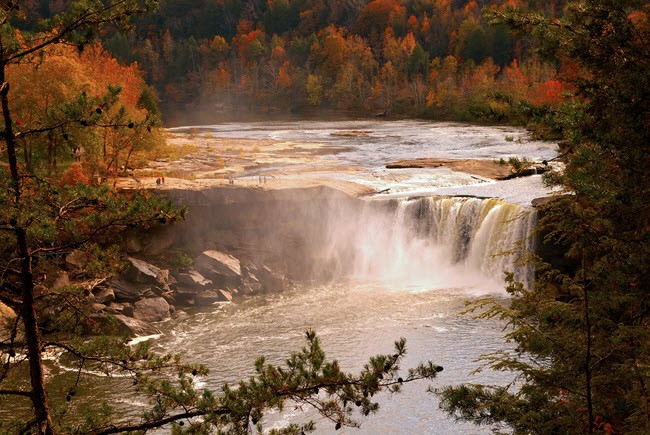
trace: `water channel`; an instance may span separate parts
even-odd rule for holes
[[[431,360],[445,368],[435,381],[408,384],[400,395],[383,395],[378,398],[381,407],[377,415],[359,418],[361,429],[344,429],[338,433],[363,434],[457,434],[490,433],[490,429],[457,423],[439,410],[436,397],[426,391],[429,386],[438,387],[465,382],[503,384],[511,382],[511,375],[486,371],[471,377],[480,355],[509,347],[502,340],[502,324],[498,321],[475,320],[469,315],[461,315],[465,301],[488,297],[508,303],[500,275],[503,269],[513,269],[512,260],[491,257],[500,250],[510,249],[534,226],[534,215],[527,207],[531,198],[546,193],[538,176],[508,184],[454,177],[447,171],[416,170],[385,182],[402,185],[401,194],[392,199],[398,203],[380,221],[359,219],[342,234],[357,264],[329,283],[297,284],[283,294],[251,297],[236,304],[217,304],[206,309],[177,312],[170,320],[158,325],[164,334],[151,340],[154,351],[181,353],[187,361],[207,364],[212,374],[198,385],[218,390],[224,382],[233,382],[254,374],[253,360],[264,354],[271,363],[280,363],[293,351],[303,346],[305,328],[315,329],[328,356],[338,360],[344,370],[355,371],[373,354],[391,352],[395,339],[406,337],[408,353],[403,368],[414,366],[421,360]],[[200,127],[216,137],[237,137],[322,142],[339,149],[332,157],[346,164],[360,165],[376,175],[388,161],[419,157],[474,158],[525,157],[548,160],[555,155],[554,145],[531,140],[524,130],[511,127],[492,127],[422,121],[360,121],[337,122],[235,123]],[[147,405],[128,389],[129,379],[107,379],[98,374],[85,378],[81,387],[87,395],[115,403],[124,416],[136,417]],[[270,413],[266,418],[267,427],[279,427],[288,422],[318,421],[318,433],[334,433],[334,426],[308,410],[289,407],[282,413]],[[56,356],[48,364],[51,376],[74,377],[74,370]],[[456,193],[502,198],[520,204],[516,206],[499,199],[440,199],[437,194],[452,195]],[[363,131],[366,135],[353,137],[333,135],[336,131]],[[381,183],[381,178],[360,175],[357,181]],[[530,277],[524,270],[522,278]]]

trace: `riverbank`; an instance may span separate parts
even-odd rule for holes
[[[418,180],[418,170],[407,174],[408,169],[435,170],[426,176],[444,180],[442,186],[458,183],[467,187],[486,185],[512,174],[511,166],[495,164],[493,159],[455,159],[427,158],[404,160],[386,166],[396,171],[381,172],[349,163],[360,141],[398,141],[397,135],[370,130],[341,128],[323,133],[325,141],[317,142],[258,138],[217,137],[212,129],[187,128],[169,129],[167,136],[169,147],[178,150],[179,159],[160,159],[115,181],[117,188],[152,192],[173,199],[176,204],[190,207],[187,221],[173,227],[163,226],[148,234],[125,233],[122,243],[131,269],[125,276],[91,290],[98,315],[111,314],[154,323],[166,318],[177,309],[206,306],[215,302],[229,302],[255,295],[283,292],[291,283],[317,279],[332,279],[348,267],[333,257],[326,257],[333,232],[346,233],[351,222],[364,218],[365,202],[358,199],[379,194],[393,194],[382,185],[387,181]],[[156,305],[158,311],[153,317],[136,313],[138,306],[145,304],[150,312]],[[140,282],[139,265],[145,270],[154,271],[146,282]],[[393,209],[390,200],[386,200],[379,217]],[[489,209],[497,204],[478,202],[471,206]],[[131,328],[134,336],[148,328]],[[417,207],[439,207],[426,201]],[[186,262],[182,267],[175,263],[180,257]],[[353,231],[347,236],[348,242],[356,236]],[[404,202],[405,197],[391,201]],[[364,177],[374,179],[368,184]],[[341,213],[350,217],[342,220]],[[206,262],[213,264],[205,269]]]
[[[509,130],[491,129],[485,138],[479,134],[476,126],[453,124],[434,124],[435,129],[451,127],[452,133],[448,140],[455,140],[454,136],[470,138],[469,147],[483,146],[486,138],[496,142],[503,141],[504,145],[498,145],[489,158],[449,158],[421,157],[395,162],[391,156],[397,150],[397,155],[440,154],[440,146],[429,141],[437,135],[424,129],[425,125],[408,135],[397,130],[382,130],[383,124],[370,124],[378,130],[353,128],[367,124],[357,121],[335,127],[312,125],[313,130],[305,135],[319,141],[289,140],[272,139],[276,136],[284,136],[287,128],[309,128],[309,125],[278,125],[275,132],[265,125],[250,133],[255,138],[237,137],[218,137],[219,130],[213,126],[197,128],[187,127],[170,129],[167,134],[168,145],[184,156],[178,159],[162,159],[151,162],[146,168],[134,171],[131,178],[118,179],[118,187],[133,189],[155,187],[163,190],[177,188],[198,190],[224,185],[235,185],[266,190],[326,186],[341,190],[354,196],[363,196],[387,189],[382,183],[393,181],[409,183],[401,169],[408,168],[425,169],[424,173],[432,169],[448,169],[447,179],[439,183],[439,187],[480,183],[512,177],[515,172],[511,166],[494,163],[494,159],[509,150],[521,152],[524,148],[542,149],[542,145],[535,143],[526,144],[521,131],[515,144],[507,139],[518,133]],[[156,179],[165,177],[164,185],[156,186]],[[364,151],[365,143],[376,144]],[[381,173],[379,168],[390,168],[389,172]],[[436,172],[434,178],[441,178],[441,172]],[[242,131],[235,134],[246,135],[246,128]],[[414,140],[422,145],[413,146]],[[452,149],[451,154],[460,154]],[[539,155],[546,157],[545,151]],[[385,154],[385,160],[379,159]]]

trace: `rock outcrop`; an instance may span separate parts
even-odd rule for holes
[[[195,267],[201,274],[209,279],[217,286],[238,286],[242,283],[241,265],[239,260],[232,256],[216,250],[207,250],[202,253],[194,262]]]
[[[155,297],[153,298],[148,298],[142,299],[134,303],[134,312],[133,317],[144,322],[155,322],[170,318],[170,307],[167,301],[161,297]]]
[[[159,277],[161,274],[161,269],[148,263],[147,262],[130,257],[127,260],[132,264],[126,275],[127,279],[132,282],[142,284],[156,284],[160,282]]]

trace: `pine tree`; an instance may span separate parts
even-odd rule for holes
[[[14,93],[27,91],[12,89],[7,70],[18,62],[38,62],[61,44],[74,45],[81,51],[103,27],[129,28],[129,17],[152,10],[156,2],[131,0],[79,0],[67,2],[66,12],[41,21],[37,32],[16,31],[24,16],[20,1],[4,2],[0,14],[0,107],[2,112],[1,151],[8,164],[0,167],[0,303],[14,309],[17,316],[4,325],[0,348],[0,401],[21,397],[31,399],[33,418],[0,426],[2,433],[84,433],[101,434],[137,432],[172,424],[172,432],[205,433],[213,429],[243,434],[255,428],[267,408],[281,408],[288,401],[310,404],[338,427],[355,425],[353,410],[365,416],[379,408],[371,397],[382,389],[396,393],[402,383],[436,376],[442,368],[429,363],[420,365],[401,378],[398,367],[405,352],[405,340],[397,341],[394,355],[376,355],[357,376],[343,372],[336,361],[327,361],[314,333],[307,332],[308,347],[290,357],[284,367],[269,365],[262,358],[256,362],[257,376],[232,387],[225,385],[221,394],[196,389],[192,380],[208,373],[201,365],[184,364],[178,356],[153,354],[145,342],[131,348],[126,337],[116,335],[116,323],[94,317],[85,289],[68,286],[55,290],[48,287],[45,276],[53,269],[57,257],[73,249],[83,249],[88,255],[87,276],[111,274],[120,271],[119,252],[114,245],[123,229],[136,227],[142,229],[182,219],[186,209],[176,209],[171,202],[149,195],[118,192],[106,185],[92,187],[77,164],[62,177],[56,174],[42,175],[35,164],[27,166],[19,160],[27,138],[47,133],[52,140],[82,141],[65,132],[71,128],[87,131],[98,128],[114,131],[146,128],[148,120],[132,120],[119,104],[121,89],[110,85],[102,96],[92,96],[84,92],[64,98],[49,114],[38,113],[39,123],[26,123],[14,116]],[[65,408],[53,410],[45,381],[42,352],[52,349],[62,351],[79,363],[77,382],[70,385],[65,401],[79,400],[76,387],[85,369],[132,375],[135,388],[150,398],[154,406],[137,421],[123,421],[107,406],[88,412],[86,422],[66,420]],[[313,430],[313,423],[286,427],[284,434]],[[26,380],[19,377],[27,371]]]
[[[575,90],[574,99],[556,109],[526,107],[548,131],[560,132],[565,141],[561,142],[566,171],[547,178],[547,182],[564,188],[564,194],[541,210],[540,229],[546,243],[558,246],[565,254],[562,261],[538,262],[535,286],[530,290],[508,278],[508,290],[513,296],[511,307],[483,301],[484,317],[498,316],[508,321],[507,339],[518,344],[513,354],[498,353],[484,357],[487,367],[514,372],[518,378],[511,388],[462,385],[439,390],[442,408],[457,418],[483,424],[505,425],[517,433],[649,433],[650,427],[650,307],[648,298],[650,267],[650,181],[648,176],[650,119],[647,102],[650,96],[649,9],[647,2],[622,0],[590,0],[567,5],[564,18],[546,18],[540,14],[522,13],[511,8],[486,11],[490,20],[537,39],[539,56],[557,62],[571,60],[579,69],[579,75],[567,78]]]

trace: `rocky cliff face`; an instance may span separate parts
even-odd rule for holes
[[[123,275],[93,287],[89,292],[95,319],[117,328],[117,334],[126,332],[132,335],[148,335],[160,332],[153,324],[167,318],[178,308],[206,306],[216,302],[231,302],[250,295],[282,292],[291,281],[329,278],[333,269],[320,257],[332,224],[329,218],[332,210],[361,207],[362,201],[332,188],[316,187],[275,190],[263,190],[249,187],[217,186],[202,190],[176,189],[164,192],[179,206],[187,205],[189,210],[185,221],[173,226],[162,225],[150,232],[125,232],[122,242],[128,268]],[[76,251],[68,255],[66,268],[73,274],[84,269],[83,253]],[[184,264],[175,264],[174,259],[181,254],[185,260]]]
[[[125,245],[133,255],[154,259],[175,251],[182,251],[198,261],[197,266],[208,260],[203,251],[214,250],[233,256],[244,265],[244,269],[253,267],[261,272],[265,267],[274,273],[280,273],[294,280],[300,280],[327,277],[327,265],[321,263],[319,256],[326,239],[331,222],[328,218],[333,208],[358,208],[362,206],[362,201],[332,188],[318,187],[275,190],[265,190],[243,187],[223,186],[198,191],[179,189],[165,192],[176,204],[190,207],[185,221],[173,226],[163,226],[149,235],[129,234],[125,241]]]

